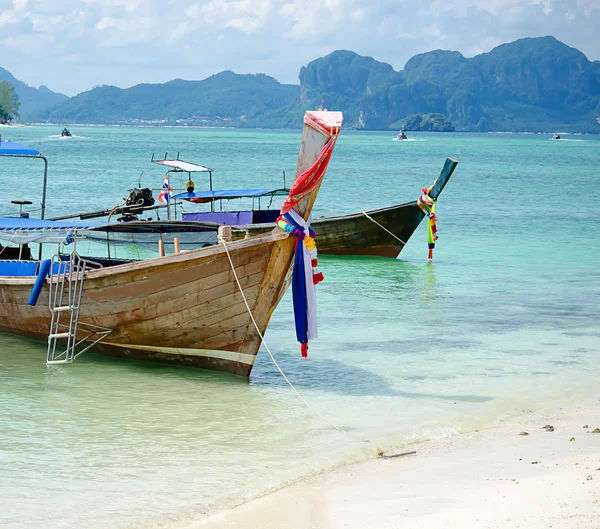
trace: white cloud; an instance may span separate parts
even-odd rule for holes
[[[495,47],[503,43],[500,39],[493,37],[483,37],[479,42],[475,43],[466,51],[465,55],[473,56],[488,52]]]
[[[437,43],[447,39],[447,35],[443,34],[441,28],[434,26],[427,26],[422,29],[423,35],[427,38],[433,39],[434,42]]]
[[[577,9],[581,10],[585,15],[587,17],[591,17],[593,11],[600,11],[600,3],[596,0],[577,0]]]
[[[0,65],[31,85],[47,84],[52,89],[73,93],[100,84],[127,86],[140,82],[162,82],[176,77],[198,79],[226,69],[241,72],[265,72],[284,82],[295,82],[301,66],[336,49],[347,49],[388,62],[399,70],[412,55],[436,48],[455,49],[468,56],[487,51],[496,45],[527,36],[553,35],[570,45],[582,49],[590,59],[600,59],[600,37],[594,29],[600,25],[600,0],[370,0],[59,0],[0,0],[0,41],[11,53],[2,55]]]
[[[356,9],[351,13],[352,18],[359,22],[363,20],[368,16],[368,11],[364,8],[360,7]]]
[[[535,0],[535,4],[538,5],[542,5],[544,14],[549,15],[552,11],[551,5],[550,4],[550,0]]]

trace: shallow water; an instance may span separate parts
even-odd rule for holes
[[[438,203],[439,239],[433,263],[426,262],[426,226],[420,227],[399,259],[320,257],[320,267],[327,279],[318,286],[319,339],[311,344],[308,361],[302,359],[295,339],[289,292],[275,312],[266,337],[270,348],[299,391],[317,410],[346,431],[340,434],[309,411],[287,386],[263,350],[249,382],[214,373],[85,355],[69,366],[46,368],[44,346],[20,338],[0,336],[0,522],[2,528],[106,528],[175,526],[320,469],[371,455],[376,446],[390,446],[489,426],[523,410],[546,408],[599,396],[600,338],[599,202],[598,177],[600,139],[588,136],[566,137],[583,141],[549,141],[546,135],[411,134],[417,142],[393,141],[394,133],[342,133],[315,209],[315,216],[363,210],[413,199],[437,176],[447,155],[461,162]],[[49,216],[65,211],[95,210],[116,205],[143,172],[142,184],[160,187],[165,173],[148,162],[152,153],[181,152],[181,158],[214,168],[215,188],[279,186],[285,169],[289,183],[298,151],[300,133],[209,129],[72,128],[75,138],[55,138],[56,129],[33,127],[2,130],[2,136],[41,149],[50,159]],[[10,199],[38,200],[41,161],[1,161],[0,183],[5,191],[0,213],[15,213]],[[197,189],[206,184],[197,176]]]

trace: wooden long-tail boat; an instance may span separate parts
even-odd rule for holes
[[[311,221],[318,236],[320,254],[343,255],[364,255],[397,258],[425,216],[417,200],[373,210],[337,216],[316,218]],[[286,193],[286,188],[266,188],[238,190],[212,190],[212,170],[176,159],[170,160],[156,160],[152,162],[174,167],[176,172],[181,163],[187,171],[193,170],[211,172],[210,189],[206,190],[180,193],[171,197],[175,204],[180,200],[189,200],[200,203],[210,203],[211,211],[183,213],[183,222],[202,225],[204,230],[202,234],[191,232],[177,234],[183,243],[189,248],[216,243],[218,225],[229,225],[233,227],[232,237],[236,240],[270,231],[279,214],[278,210],[260,209],[260,198],[272,198]],[[430,199],[437,200],[459,163],[454,159],[447,158],[440,174],[429,192]],[[239,211],[215,211],[214,202],[235,199],[249,199],[258,201],[258,209]],[[161,223],[153,221],[147,224],[149,230],[158,230]],[[91,213],[56,218],[88,218]],[[168,221],[172,230],[177,230],[177,221]],[[172,240],[173,235],[165,234],[165,241]],[[170,218],[177,218],[177,206]]]
[[[58,276],[51,275],[42,284],[37,303],[33,306],[29,303],[42,262],[20,260],[0,261],[0,331],[29,337],[40,341],[69,339],[72,332],[78,341],[85,329],[105,333],[93,349],[104,354],[212,369],[244,376],[249,376],[261,343],[260,333],[264,333],[274,310],[287,287],[295,249],[296,239],[278,227],[267,232],[239,241],[224,242],[205,248],[151,259],[89,269],[80,275],[81,300],[75,300],[79,329],[70,327],[67,332],[48,332],[52,324],[52,312],[73,312],[73,307],[61,307],[52,302],[49,290],[57,284]],[[322,154],[327,149],[332,150],[341,127],[342,113],[317,111],[306,113],[296,178],[321,164],[322,175],[329,159]],[[306,220],[309,216],[320,186],[320,181],[294,205],[295,211]],[[258,328],[254,326],[235,278],[230,258]],[[60,230],[61,226],[50,224],[49,230]],[[83,258],[76,256],[72,263],[85,262]],[[10,232],[24,235],[23,227]]]
[[[423,219],[425,214],[418,205],[417,200],[374,210],[351,214],[313,219],[312,226],[316,231],[319,243],[318,248],[320,254],[346,255],[365,255],[396,258],[402,250]],[[436,201],[459,163],[448,157],[438,178],[432,187],[429,196]],[[241,238],[258,234],[269,228],[267,224],[250,224],[234,228],[234,238]]]

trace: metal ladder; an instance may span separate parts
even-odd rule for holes
[[[84,280],[86,270],[100,265],[92,261],[82,258],[74,251],[69,256],[69,261],[62,260],[59,254],[52,255],[50,270],[49,308],[51,313],[51,323],[48,337],[47,364],[58,364],[71,363],[79,356],[101,341],[113,331],[110,329],[79,321]],[[57,341],[67,339],[66,349],[61,352],[57,352]],[[87,341],[92,341],[80,351],[76,351],[76,347]],[[85,333],[84,337],[78,340],[78,332]],[[64,314],[68,319],[68,323],[62,320]]]

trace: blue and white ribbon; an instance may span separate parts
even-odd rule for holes
[[[302,344],[307,344],[309,340],[315,339],[318,335],[317,326],[316,299],[316,291],[313,279],[313,271],[310,254],[302,238],[297,239],[292,281],[292,290],[297,339]],[[305,236],[311,235],[309,229],[311,217],[306,221],[293,209],[283,216],[288,222],[304,232]],[[303,357],[307,346],[303,345]]]

